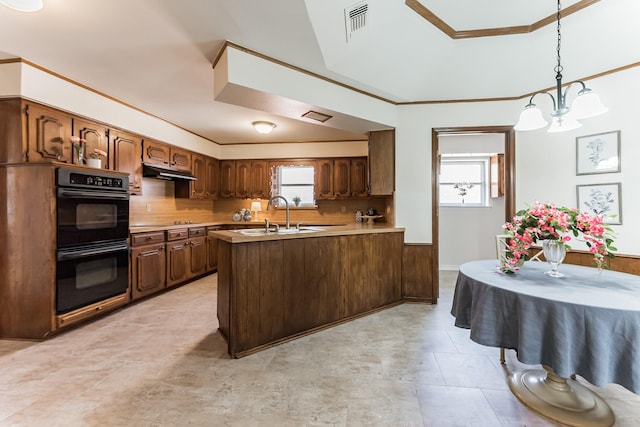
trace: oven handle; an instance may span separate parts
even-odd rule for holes
[[[123,194],[113,193],[101,191],[91,191],[68,189],[58,189],[58,197],[63,198],[79,198],[96,199],[96,198],[108,200],[130,200],[129,194]]]
[[[114,244],[102,247],[91,247],[84,249],[59,250],[57,258],[59,262],[60,261],[82,258],[98,255],[107,254],[121,251],[130,249],[127,243],[122,243],[120,244]]]

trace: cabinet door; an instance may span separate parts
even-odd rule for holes
[[[317,160],[315,170],[315,199],[330,199],[334,197],[333,180],[333,160]]]
[[[386,130],[384,131],[376,131],[370,132],[369,137],[368,151],[369,157],[369,183],[370,195],[392,195],[395,188],[395,130]]]
[[[118,130],[110,130],[109,135],[110,141],[113,151],[113,170],[128,173],[129,175],[129,187],[130,193],[138,195],[142,193],[141,185],[142,179],[142,143],[141,138]]]
[[[351,168],[350,172],[351,180],[351,197],[368,197],[368,179],[367,158],[353,158],[351,161]]]
[[[219,162],[216,158],[207,157],[206,160],[205,170],[206,168],[205,177],[205,198],[214,200],[218,198],[219,193],[220,179],[220,167]]]
[[[166,284],[165,261],[165,243],[132,248],[131,250],[132,298],[136,299],[158,291],[164,288]]]
[[[269,174],[268,165],[266,160],[255,160],[251,162],[251,171],[250,175],[251,187],[251,191],[250,198],[261,198],[265,199],[269,198]]]
[[[236,168],[236,180],[235,197],[242,198],[247,198],[251,196],[251,161],[237,160],[235,168]]]
[[[190,182],[190,198],[201,199],[205,198],[206,176],[206,168],[205,157],[197,154],[192,154],[192,174],[198,179]]]
[[[72,163],[74,155],[70,139],[72,130],[72,119],[70,115],[59,111],[34,104],[28,103],[25,110],[27,125],[27,136],[28,144],[27,157],[29,162],[45,162],[56,161]]]
[[[236,179],[235,168],[236,164],[234,160],[221,160],[220,163],[220,188],[219,195],[226,198],[235,197],[235,187],[236,189],[235,180]]]
[[[167,270],[166,278],[167,286],[171,286],[185,281],[189,276],[189,263],[188,240],[179,240],[181,241],[169,242],[166,244],[167,258],[166,272]]]
[[[187,150],[182,149],[175,147],[170,147],[170,166],[176,169],[191,172],[192,170],[192,162],[191,153]]]
[[[191,238],[188,246],[190,266],[188,274],[189,278],[200,275],[206,272],[207,264],[207,255],[206,236],[201,236],[203,237]]]
[[[350,185],[351,181],[350,174],[351,164],[349,159],[336,159],[333,166],[334,178],[333,176],[334,182],[333,181],[334,195],[335,198],[347,198],[351,196]]]
[[[170,162],[170,147],[166,144],[157,141],[144,139],[143,144],[143,162],[153,164],[168,165]]]
[[[73,121],[73,134],[78,137],[86,140],[85,151],[85,158],[90,158],[91,153],[96,149],[107,153],[107,157],[100,156],[101,166],[102,169],[108,168],[109,164],[109,152],[108,129],[107,127],[93,122],[82,119],[74,118]]]

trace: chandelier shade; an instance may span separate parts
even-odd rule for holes
[[[548,95],[552,99],[553,110],[551,114],[551,124],[547,131],[551,133],[573,130],[583,125],[578,121],[601,115],[609,110],[604,106],[597,95],[581,81],[577,80],[568,84],[563,92],[561,57],[560,53],[561,47],[561,1],[557,0],[557,64],[554,70],[556,74],[556,96],[548,92],[541,91],[533,94],[525,108],[521,113],[518,122],[513,128],[518,131],[530,131],[545,127],[548,123],[541,111],[533,101],[536,96],[540,94]],[[567,102],[567,94],[574,85],[580,85],[581,89],[570,106]]]
[[[8,7],[12,9],[24,12],[34,12],[42,9],[43,5],[43,0],[0,0],[0,4]]]

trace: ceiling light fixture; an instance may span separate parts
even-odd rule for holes
[[[556,74],[556,90],[557,101],[551,93],[541,91],[532,95],[528,103],[520,115],[519,120],[514,129],[520,131],[526,131],[540,129],[548,124],[541,111],[533,102],[534,97],[540,94],[546,94],[551,98],[553,103],[552,122],[548,129],[550,133],[568,131],[578,128],[583,125],[578,121],[596,116],[604,113],[609,110],[601,102],[599,97],[580,80],[569,83],[563,94],[562,89],[562,70],[560,50],[561,46],[561,2],[558,0],[557,19],[557,64],[554,70]],[[568,90],[575,85],[581,85],[581,89],[571,106],[567,106],[566,98]]]
[[[0,0],[0,4],[15,10],[26,12],[34,12],[42,9],[43,5],[43,0]]]
[[[276,126],[276,125],[270,122],[266,121],[257,121],[252,123],[252,124],[257,131],[262,134],[269,134]]]

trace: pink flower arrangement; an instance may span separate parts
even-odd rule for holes
[[[104,151],[97,148],[94,148],[92,152],[88,155],[92,158],[95,159],[100,159],[100,157],[106,157],[107,155],[108,154]]]
[[[530,259],[530,248],[539,240],[549,239],[554,240],[560,240],[565,243],[571,240],[570,232],[576,239],[580,234],[592,254],[595,265],[598,269],[606,268],[606,258],[613,258],[616,248],[611,245],[613,241],[611,229],[603,224],[603,215],[591,215],[587,213],[579,213],[576,208],[557,207],[552,204],[535,202],[533,206],[528,209],[518,211],[512,221],[504,224],[507,247],[505,259],[500,267],[503,272],[512,272],[518,269],[523,261]]]
[[[71,136],[70,140],[73,146],[76,147],[82,146],[82,145],[86,143],[86,140],[77,136]]]

